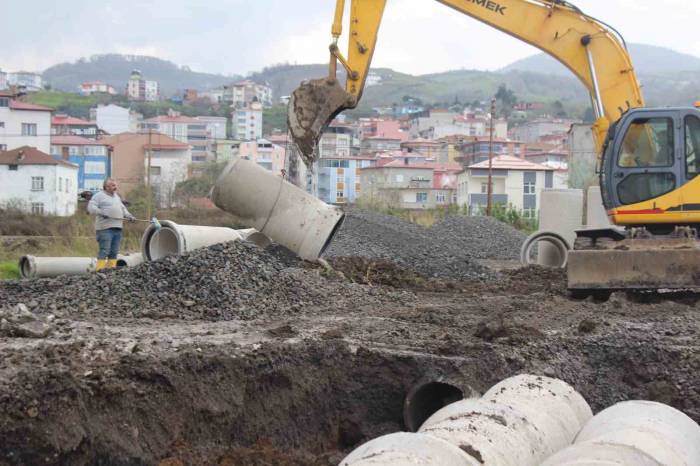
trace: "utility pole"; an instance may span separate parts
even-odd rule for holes
[[[489,146],[488,164],[487,201],[486,215],[491,217],[492,213],[492,198],[493,194],[492,179],[492,170],[493,148],[493,141],[494,123],[495,109],[496,99],[492,98],[491,102],[490,117]]]
[[[151,205],[151,164],[152,142],[152,129],[149,129],[148,147],[147,156],[147,164],[146,171],[147,169],[146,184],[146,203],[147,213],[146,218],[148,219],[152,218]]]

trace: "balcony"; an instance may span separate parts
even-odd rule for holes
[[[476,205],[486,206],[488,201],[486,193],[476,193],[474,194],[469,194],[469,204],[472,206],[478,206]],[[508,205],[508,194],[492,194],[492,199],[494,204]]]

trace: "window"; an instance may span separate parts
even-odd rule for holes
[[[84,150],[84,154],[87,155],[105,155],[105,150],[104,146],[85,146]]]
[[[0,128],[5,128],[5,124],[4,122],[0,122]]]
[[[488,192],[488,182],[482,182],[481,185],[481,193],[483,194],[487,194]]]
[[[344,197],[344,191],[337,191],[336,194],[336,198],[341,199]]]
[[[43,191],[44,189],[44,177],[32,177],[32,185],[31,190],[34,191]]]
[[[12,171],[18,171],[18,165],[16,164],[10,164],[9,166],[9,170]]]
[[[44,204],[42,203],[32,203],[31,206],[31,211],[33,215],[43,215],[44,213]]]
[[[37,124],[33,123],[22,123],[21,126],[21,135],[24,136],[36,136],[37,134]]]
[[[90,174],[101,175],[105,174],[105,163],[98,161],[84,161],[84,174]]]
[[[149,172],[151,176],[160,176],[161,174],[161,167],[157,166],[151,166]]]
[[[6,151],[7,149],[7,145],[5,144],[0,144],[0,151]]]
[[[446,201],[446,194],[443,192],[438,192],[436,195],[436,202],[439,203],[445,203]]]
[[[0,97],[0,107],[9,107],[9,98],[5,97]]]
[[[58,180],[58,190],[59,192],[63,191],[63,178],[59,177]]]
[[[692,179],[700,173],[700,159],[697,157],[700,152],[700,119],[694,116],[690,115],[685,118],[685,147],[686,169],[686,174],[688,179]]]
[[[522,210],[523,218],[530,219],[535,219],[536,217],[536,209],[534,208],[526,208]]]
[[[102,187],[102,180],[85,179],[84,184],[84,188],[82,189],[89,190],[94,192],[96,191],[100,191]]]
[[[536,194],[535,189],[535,182],[531,181],[525,181],[524,184],[524,189],[523,187],[524,194]]]
[[[395,176],[395,182],[403,182],[404,180],[404,176],[402,174],[398,174],[396,175]]]
[[[423,202],[427,202],[428,198],[428,193],[426,192],[419,192],[417,193],[416,194],[416,202],[419,203]]]
[[[617,189],[620,202],[624,204],[633,204],[657,197],[672,191],[675,187],[675,176],[671,173],[638,173],[626,176],[623,181],[619,183]]]
[[[65,192],[68,193],[71,191],[71,186],[70,179],[68,178],[66,178],[65,183]]]
[[[656,118],[640,118],[633,121],[624,137],[618,158],[618,167],[664,167],[673,165],[674,141],[673,119],[669,118],[658,117]]]
[[[69,155],[75,156],[80,155],[80,147],[78,146],[69,146]]]

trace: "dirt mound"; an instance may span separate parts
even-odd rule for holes
[[[456,242],[451,239],[458,233],[446,226],[435,229],[428,229],[392,216],[372,211],[349,209],[346,213],[346,218],[344,224],[325,253],[326,257],[344,257],[355,256],[373,259],[383,259],[394,263],[401,268],[411,269],[427,277],[438,277],[459,280],[486,279],[495,277],[490,270],[476,263],[472,249],[464,242]]]
[[[341,307],[354,305],[358,302],[384,302],[401,297],[345,282],[327,280],[321,276],[318,269],[289,267],[277,257],[247,243],[234,242],[197,250],[187,255],[169,257],[133,268],[79,276],[9,282],[0,282],[0,302],[6,305],[24,303],[35,313],[66,313],[72,316],[135,317],[222,320],[259,318],[269,316],[295,315],[302,308],[321,304],[331,300]]]

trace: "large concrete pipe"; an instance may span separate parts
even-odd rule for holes
[[[95,271],[96,265],[96,259],[87,257],[38,257],[30,255],[26,255],[20,258],[19,263],[20,274],[24,278],[32,278],[53,277],[63,275],[71,275],[82,274]]]
[[[482,464],[458,447],[438,438],[416,433],[393,433],[372,440],[358,447],[340,462],[340,466],[367,466],[371,465],[394,466],[478,466]]]
[[[144,262],[143,255],[142,253],[132,253],[124,255],[120,254],[117,257],[117,268],[126,267],[134,267]]]
[[[600,186],[590,186],[587,191],[586,210],[586,229],[596,229],[607,228],[612,225],[610,221],[604,206],[601,193]]]
[[[568,261],[568,254],[571,247],[564,238],[555,232],[545,231],[539,231],[530,235],[523,244],[521,248],[520,257],[521,263],[527,266],[539,261],[539,250],[537,258],[533,258],[532,252],[536,246],[540,247],[544,243],[554,249],[556,255],[552,254],[547,259],[551,267],[565,268]]]
[[[628,401],[619,403],[602,411],[587,423],[578,435],[574,445],[550,457],[543,465],[550,466],[597,465],[625,466],[629,464],[642,465],[685,466],[700,465],[700,426],[683,413],[669,406],[660,403],[645,401]],[[628,458],[640,458],[634,462]]]
[[[593,416],[590,408],[583,398],[570,386],[562,381],[545,377],[529,375],[521,375],[507,379],[493,387],[480,398],[458,401],[438,411],[425,422],[418,432],[442,439],[460,447],[481,463],[503,466],[536,466],[553,453],[571,444],[578,431]]]
[[[314,261],[322,254],[342,222],[344,215],[340,209],[328,205],[251,161],[240,159],[230,162],[217,181],[211,193],[212,200],[220,208],[234,215],[245,225],[256,229],[276,242],[290,249],[303,259]]]
[[[160,229],[151,223],[143,234],[141,241],[141,250],[144,258],[149,261],[157,260],[170,255],[184,254],[195,249],[225,242],[242,240],[241,235],[235,230],[230,228],[192,225],[180,225],[172,221],[162,220]]]
[[[271,245],[271,241],[270,238],[253,228],[247,229],[241,229],[237,230],[237,231],[245,241],[255,244],[259,247],[264,249]]]
[[[456,402],[464,398],[464,391],[460,388],[446,381],[440,380],[427,380],[419,383],[412,387],[407,394],[404,400],[403,418],[406,429],[412,432],[416,432],[425,421],[436,412],[446,406]]]
[[[542,191],[541,195],[539,219],[539,231],[546,231],[555,233],[564,238],[569,246],[573,247],[576,236],[575,230],[581,229],[583,213],[583,191],[578,189],[550,189]],[[540,242],[538,246],[538,264],[553,267],[559,267],[564,261],[555,247],[545,242]]]

